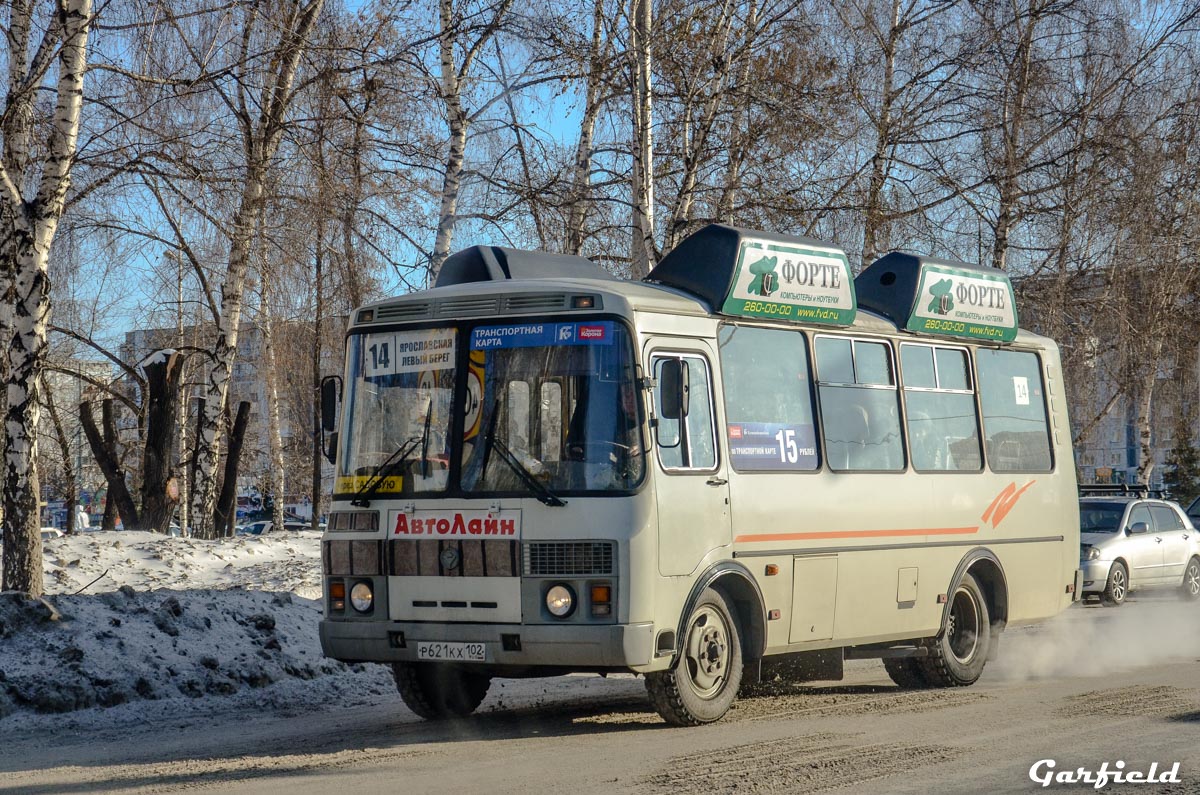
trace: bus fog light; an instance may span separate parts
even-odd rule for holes
[[[573,612],[575,605],[575,597],[571,588],[564,584],[558,584],[553,586],[547,591],[545,601],[547,608],[552,615],[559,618],[568,617]]]
[[[351,605],[359,612],[365,613],[371,610],[373,602],[373,593],[370,584],[366,582],[359,582],[351,588],[350,599]]]

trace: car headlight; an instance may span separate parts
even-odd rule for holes
[[[353,586],[350,596],[350,602],[354,609],[362,613],[371,612],[373,601],[373,592],[370,584],[366,582],[359,582]]]
[[[1101,554],[1099,548],[1089,545],[1081,548],[1081,560],[1085,561],[1096,560],[1100,558]]]
[[[547,591],[545,601],[547,608],[552,615],[559,618],[568,617],[573,612],[575,605],[575,596],[571,588],[564,584],[558,584],[553,586]]]

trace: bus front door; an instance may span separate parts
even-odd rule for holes
[[[711,352],[700,344],[690,348],[672,341],[670,350],[654,350],[650,360],[655,386],[653,397],[658,423],[656,430],[656,470],[654,475],[659,531],[659,571],[664,576],[690,575],[711,550],[731,544],[731,528],[725,460],[719,455]],[[660,410],[663,364],[670,360],[679,360],[684,367],[688,411],[678,418],[664,418]]]

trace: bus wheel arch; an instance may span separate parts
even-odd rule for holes
[[[711,588],[720,591],[728,602],[738,621],[744,660],[755,670],[766,649],[766,614],[765,603],[760,589],[753,577],[745,567],[733,561],[723,561],[712,566],[696,581],[681,612],[676,639],[682,639],[686,628],[685,624],[706,589]],[[679,653],[677,641],[676,659]]]
[[[999,639],[999,636],[1006,626],[1008,618],[1008,593],[1007,578],[1002,565],[994,553],[989,549],[980,547],[969,551],[959,563],[950,582],[947,594],[953,594],[968,573],[972,576],[982,591],[987,605],[991,628],[991,647],[988,658],[993,659]],[[952,602],[949,598],[943,608],[939,636],[945,632],[949,624]]]

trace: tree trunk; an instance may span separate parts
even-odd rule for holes
[[[456,35],[452,0],[439,0],[439,11],[441,30],[439,48],[441,71],[441,97],[446,109],[448,128],[448,149],[442,183],[438,225],[431,257],[429,283],[434,283],[445,260],[449,255],[452,239],[457,220],[457,204],[459,196],[468,128],[468,118],[462,106],[458,73],[454,59]]]
[[[900,5],[898,0],[892,0],[890,20],[884,51],[884,70],[883,81],[880,87],[881,99],[876,130],[875,148],[872,157],[867,199],[864,209],[864,242],[862,264],[864,268],[874,260],[879,252],[879,239],[884,223],[883,195],[891,165],[892,131],[892,121],[897,45],[900,34]]]
[[[224,477],[212,524],[216,537],[228,537],[232,535],[236,511],[237,483],[239,465],[245,434],[249,419],[250,403],[243,401],[239,403],[237,414],[229,438],[229,446],[225,464]]]
[[[166,533],[179,496],[171,493],[171,483],[175,478],[172,455],[177,429],[179,383],[184,356],[174,351],[161,351],[155,359],[143,365],[147,387],[147,429],[143,459],[143,472],[141,494],[141,522],[140,529]]]
[[[113,430],[112,411],[112,399],[104,401],[102,405],[104,437],[96,426],[90,403],[82,402],[79,407],[81,425],[96,460],[107,481],[107,501],[115,505],[125,529],[130,530],[140,529],[140,521],[137,508],[128,489],[115,444],[115,434],[109,431]]]
[[[585,104],[580,126],[580,135],[575,154],[567,223],[566,254],[579,255],[582,251],[587,214],[590,204],[592,159],[593,157],[595,126],[600,110],[600,99],[604,84],[602,72],[604,60],[602,47],[604,18],[604,0],[596,0],[593,12],[593,33],[589,49],[588,70],[585,83]]]
[[[270,469],[271,489],[274,495],[272,521],[275,529],[282,529],[284,521],[284,508],[286,491],[285,468],[280,422],[277,358],[270,305],[270,293],[267,283],[268,276],[264,274],[263,284],[261,333],[265,372],[268,431],[268,447],[271,464]]]
[[[76,514],[75,507],[78,501],[76,482],[76,471],[72,462],[72,451],[52,391],[47,387],[43,373],[41,385],[47,411],[63,461],[64,493],[64,501],[67,507],[65,531],[66,535],[73,535],[76,530]]]
[[[322,428],[321,361],[323,348],[324,302],[323,277],[325,222],[322,216],[317,225],[314,265],[314,282],[315,300],[311,357],[312,413],[311,495],[312,507],[311,528],[317,531],[322,511],[323,486],[322,469]]]
[[[632,100],[633,138],[632,201],[633,211],[630,262],[630,276],[637,280],[647,275],[656,262],[654,235],[654,174],[652,120],[652,49],[651,45],[652,15],[651,0],[631,0],[630,20],[631,24],[629,53],[633,81]]]

